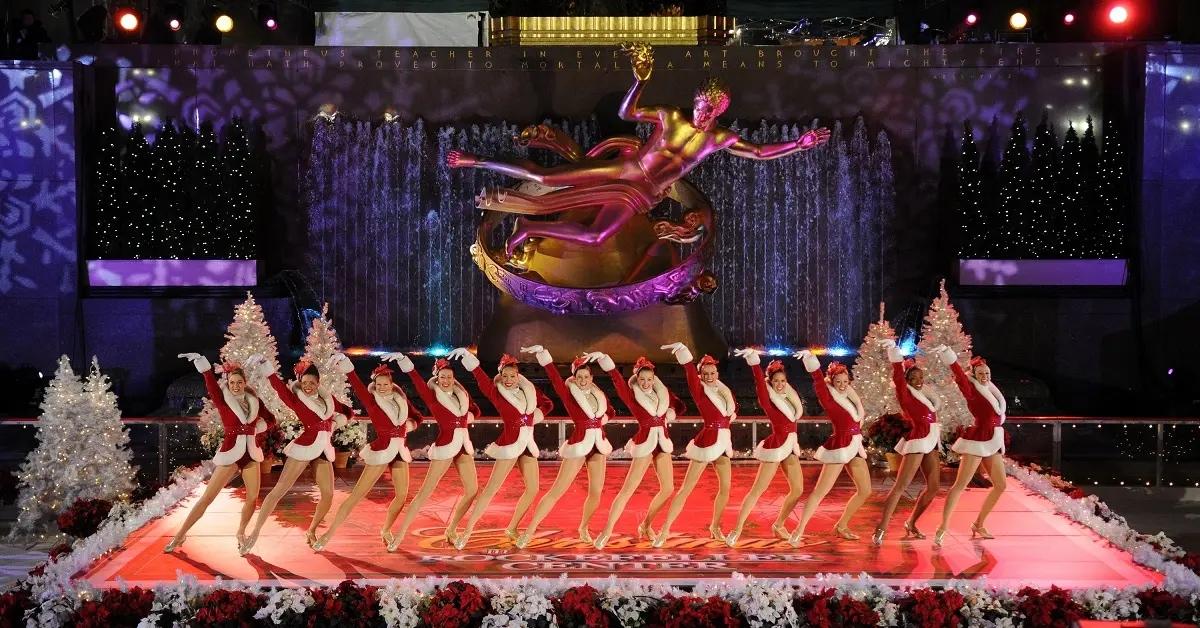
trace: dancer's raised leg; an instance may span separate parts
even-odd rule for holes
[[[934,545],[940,547],[945,534],[948,529],[950,519],[954,512],[961,495],[973,477],[981,462],[981,457],[969,454],[963,454],[960,460],[955,482],[947,493],[943,509],[942,522],[935,534]]]
[[[808,524],[823,499],[832,488],[844,465],[840,463],[825,463],[822,467],[818,480],[807,500],[803,509],[800,521],[789,540],[792,545],[798,545],[803,538]]]
[[[591,518],[600,503],[604,486],[607,456],[594,453],[587,457],[588,494],[583,505],[578,533],[580,540],[589,544],[593,542],[590,533],[589,526]]]
[[[314,467],[314,473],[320,496],[311,522],[306,534],[306,539],[310,546],[317,541],[316,533],[319,526],[328,512],[332,504],[334,475],[332,463],[322,456],[313,461]]]
[[[674,521],[681,513],[687,499],[697,484],[702,473],[709,464],[690,460],[682,485],[672,501],[665,521],[654,541],[654,547],[661,547],[670,535],[670,528]]]
[[[324,548],[340,525],[348,518],[353,509],[369,492],[388,466],[384,464],[365,466],[347,499],[340,505],[333,520],[325,532],[314,545],[314,549],[320,550]]]
[[[559,471],[551,488],[542,498],[529,525],[516,543],[517,547],[524,549],[533,538],[539,525],[554,507],[557,502],[570,486],[576,476],[585,463],[585,457],[565,459],[561,461]]]
[[[432,494],[452,463],[451,459],[431,460],[421,488],[410,504],[398,532],[394,536],[388,545],[388,552],[394,551],[403,540],[409,528],[425,503]]]
[[[780,462],[760,462],[756,472],[754,483],[744,498],[734,527],[731,533],[727,536],[726,541],[731,547],[735,545],[741,534],[745,523],[758,500],[765,491],[776,474]]]
[[[457,536],[456,546],[460,549],[468,542],[476,524],[483,515],[494,496],[503,485],[510,472],[517,462],[517,458],[496,460],[494,463],[487,483],[472,507],[462,535]]]
[[[781,463],[790,489],[772,526],[772,530],[777,538],[781,540],[787,540],[789,534],[786,528],[787,519],[791,515],[803,494],[804,484],[803,466],[797,457],[793,455],[788,457]]]
[[[165,548],[164,552],[170,553],[184,541],[188,532],[204,513],[215,498],[234,476],[238,470],[237,465],[222,465],[216,467],[209,478],[204,491],[197,502],[192,508],[182,525]],[[253,495],[247,494],[247,500],[251,506],[251,514],[257,498],[257,490]],[[239,528],[239,534],[244,533],[245,522]]]

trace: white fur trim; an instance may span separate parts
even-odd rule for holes
[[[319,387],[315,396],[311,396],[306,393],[299,387],[299,383],[295,382],[292,386],[293,392],[300,401],[322,420],[328,420],[334,418],[335,410],[335,405],[333,399],[326,389]],[[325,406],[323,411],[317,403],[318,396]]]
[[[630,379],[629,386],[633,393],[634,398],[643,409],[655,417],[663,416],[670,408],[670,396],[669,392],[659,378],[655,375],[652,385],[653,394],[643,391],[636,381],[636,376]]]
[[[431,378],[426,385],[433,391],[438,402],[458,418],[467,415],[470,409],[470,402],[466,391],[461,384],[455,382],[452,390],[452,394],[444,391],[441,387],[436,384],[436,378]]]
[[[667,436],[665,430],[662,426],[655,426],[650,428],[646,439],[642,444],[635,443],[632,438],[627,442],[624,448],[631,458],[640,458],[648,456],[653,452],[656,446],[669,455],[673,452],[673,442]]]
[[[1004,397],[1000,390],[995,386],[994,382],[989,381],[987,385],[982,384],[973,377],[970,377],[971,381],[981,396],[989,402],[993,409],[1000,417],[1000,423],[1004,424],[1007,405]]]
[[[254,395],[244,391],[244,395],[247,399],[249,410],[248,412],[244,411],[234,395],[223,383],[220,386],[224,400],[238,418],[242,424],[249,424],[257,418],[259,407],[259,399]]]
[[[902,438],[895,447],[894,451],[902,455],[913,454],[926,454],[936,450],[941,450],[941,424],[935,423],[929,426],[930,431],[925,437],[913,440],[909,440]]]
[[[494,379],[494,385],[499,394],[523,415],[534,415],[537,410],[537,396],[535,387],[522,375],[518,375],[518,385],[516,390],[505,387],[499,380],[499,374]]]
[[[583,457],[591,453],[594,449],[602,455],[607,456],[612,453],[612,447],[600,428],[591,428],[586,430],[581,440],[576,443],[563,443],[560,447],[559,454],[561,459],[570,459]]]
[[[236,464],[248,450],[251,459],[259,462],[263,461],[265,457],[254,436],[250,435],[238,435],[231,449],[216,452],[212,459],[214,464],[220,466]],[[249,412],[244,411],[234,395],[229,391],[225,385],[221,383],[222,396],[226,404],[238,418],[241,424],[255,423],[255,434],[267,431],[265,421],[257,418],[260,406],[260,401],[256,396],[248,392],[244,393],[249,405]]]
[[[838,449],[828,450],[821,445],[814,454],[814,458],[822,463],[831,464],[843,464],[848,462],[855,457],[867,458],[866,453],[862,443],[862,436],[859,434],[854,434],[851,441],[847,446]]]
[[[392,424],[397,426],[406,424],[408,420],[409,408],[406,397],[398,386],[393,385],[393,394],[388,397],[381,396],[377,393],[374,382],[367,387],[371,392],[377,405],[381,408],[388,417]]]
[[[800,450],[798,443],[797,435],[793,432],[788,434],[784,443],[780,447],[768,449],[764,445],[765,441],[761,441],[756,446],[753,453],[753,457],[758,460],[764,462],[781,462],[790,455],[795,455],[799,458]]]
[[[732,458],[734,451],[731,440],[731,431],[727,428],[719,428],[716,443],[707,447],[699,447],[695,445],[694,439],[688,443],[685,453],[685,456],[691,460],[704,463],[712,462],[723,455]]]
[[[981,457],[986,457],[998,453],[1005,454],[1004,439],[1004,429],[1001,427],[994,428],[992,437],[987,441],[980,441],[958,438],[951,447],[951,450],[961,455],[973,455]]]
[[[767,384],[767,390],[772,402],[782,413],[793,421],[799,420],[803,415],[803,404],[798,394],[790,384],[785,384],[786,388],[783,394],[777,393],[774,388],[770,383],[768,377]]]
[[[450,443],[440,446],[433,444],[428,447],[428,458],[431,460],[445,460],[452,459],[461,453],[474,455],[474,450],[467,428],[455,428],[452,438]]]
[[[722,382],[718,380],[714,386],[710,386],[701,382],[701,386],[707,396],[717,409],[723,416],[733,418],[735,411],[735,403],[731,392],[727,386]]]
[[[937,412],[939,405],[935,400],[930,398],[924,394],[924,392],[910,385],[906,384],[907,387],[913,397],[925,405],[933,412]]]
[[[495,460],[505,460],[514,459],[525,453],[529,453],[535,458],[539,457],[540,452],[535,442],[533,426],[521,426],[516,440],[509,445],[501,446],[494,443],[490,444],[485,448],[484,453]]]
[[[575,384],[574,377],[566,379],[566,384],[577,404],[590,419],[604,419],[607,413],[608,405],[606,395],[594,384],[585,391]],[[593,404],[589,399],[594,400],[595,406]]]
[[[840,393],[830,384],[828,388],[829,393],[836,403],[846,410],[856,422],[861,424],[863,422],[865,413],[860,401],[855,394],[852,396],[848,393]],[[847,389],[848,391],[853,389]]]
[[[388,446],[383,450],[377,451],[372,449],[370,443],[363,448],[357,453],[365,465],[387,465],[393,463],[398,455],[405,462],[412,462],[411,454],[406,445],[404,438],[396,437],[390,438]]]
[[[331,441],[331,432],[322,430],[317,433],[314,443],[307,445],[298,445],[294,439],[286,445],[283,452],[287,457],[302,461],[311,461],[323,455],[331,462],[335,459],[336,453]]]

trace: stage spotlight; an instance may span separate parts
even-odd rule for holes
[[[1072,13],[1068,12],[1063,16],[1063,21],[1065,25],[1070,26],[1075,23],[1076,16]]]
[[[1028,25],[1028,18],[1025,13],[1018,11],[1012,14],[1009,19],[1009,24],[1012,29],[1017,30],[1024,30]]]
[[[1125,24],[1129,18],[1129,10],[1125,5],[1121,4],[1113,5],[1108,12],[1108,19],[1112,24],[1119,25]]]
[[[234,27],[234,21],[232,17],[226,13],[216,13],[213,24],[218,31],[223,34],[226,34],[232,31]]]
[[[265,28],[272,31],[278,29],[278,13],[276,4],[273,2],[261,2],[258,6],[258,20]]]
[[[114,21],[119,30],[125,34],[131,34],[135,33],[140,29],[142,20],[139,12],[135,9],[131,7],[123,7],[116,10],[114,14]]]
[[[975,13],[970,13],[966,16],[965,21],[968,26],[973,26],[977,24],[978,20],[978,15]]]
[[[180,31],[183,25],[185,11],[183,3],[179,2],[167,2],[162,5],[162,13],[164,21],[170,30],[174,32]]]

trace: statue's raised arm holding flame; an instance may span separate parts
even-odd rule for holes
[[[544,215],[582,208],[596,208],[595,219],[588,225],[570,221],[529,221],[520,218],[506,246],[510,257],[530,238],[551,238],[587,245],[597,245],[611,236],[634,215],[652,210],[666,195],[671,186],[716,151],[727,150],[740,157],[763,160],[772,159],[815,148],[828,140],[830,133],[824,128],[808,131],[794,141],[764,145],[751,144],[733,131],[717,125],[717,117],[730,106],[729,92],[713,78],[696,91],[691,117],[676,107],[640,105],[639,99],[654,66],[650,45],[634,44],[623,47],[631,60],[635,80],[621,104],[618,115],[624,120],[654,124],[653,134],[642,144],[631,138],[613,138],[616,142],[602,142],[584,157],[567,164],[544,168],[526,161],[514,162],[493,161],[458,151],[450,151],[447,164],[453,167],[479,167],[559,189],[537,197],[510,191],[488,191],[480,196],[480,208],[527,215]],[[619,152],[615,158],[599,158],[615,149]]]

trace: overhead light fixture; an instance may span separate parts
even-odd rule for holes
[[[259,3],[257,13],[259,23],[265,28],[273,31],[277,29],[279,25],[278,20],[278,9],[276,3],[272,1]]]
[[[1017,30],[1024,30],[1028,25],[1028,18],[1026,14],[1020,11],[1013,12],[1009,19],[1009,24],[1012,29]]]

